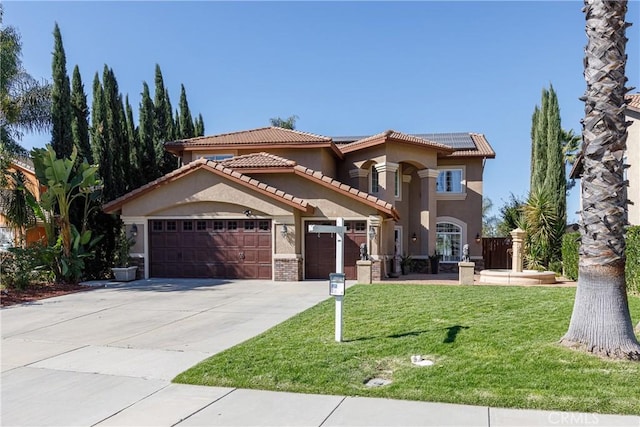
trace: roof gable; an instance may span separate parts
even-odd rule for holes
[[[323,136],[310,133],[276,127],[260,128],[216,135],[165,142],[164,146],[167,151],[178,154],[184,151],[211,150],[234,148],[244,148],[254,147],[262,151],[268,148],[329,148],[338,158],[342,158],[342,154],[330,137]]]
[[[472,157],[495,158],[495,153],[486,138],[483,134],[465,132],[443,133],[435,133],[405,134],[391,130],[375,135],[367,137],[334,137],[341,151],[345,153],[362,149],[387,142],[401,142],[435,148],[438,152],[439,156],[454,157]]]
[[[427,147],[434,149],[440,152],[448,154],[452,153],[454,149],[446,145],[432,141],[413,135],[406,134],[392,130],[387,130],[387,131],[371,136],[340,146],[340,150],[344,153],[351,152],[387,143],[402,143]]]
[[[267,153],[263,152],[234,157],[220,162],[208,160],[201,158],[163,176],[104,205],[103,210],[108,213],[114,213],[121,209],[123,205],[132,200],[191,173],[197,170],[204,169],[236,182],[304,212],[311,212],[315,209],[304,199],[294,196],[238,171],[240,170],[265,173],[293,173],[366,205],[371,206],[395,219],[399,219],[399,216],[393,205],[365,192],[359,190],[325,175],[320,172],[298,165],[294,161]]]
[[[330,143],[332,140],[328,137],[277,127],[264,127],[248,130],[193,138],[167,142],[165,146],[179,145],[184,146],[236,145],[241,144],[280,143],[284,144],[289,143]]]
[[[260,181],[226,167],[216,162],[204,159],[199,159],[146,184],[104,205],[103,210],[108,213],[114,213],[121,209],[123,205],[132,200],[152,191],[157,189],[162,186],[177,180],[200,169],[205,169],[213,173],[226,178],[241,185],[268,196],[273,199],[277,200],[304,212],[313,212],[314,208],[308,204],[305,200],[294,196]]]

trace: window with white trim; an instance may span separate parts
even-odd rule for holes
[[[375,194],[379,193],[379,173],[375,165],[372,165],[370,171],[370,193]]]
[[[436,186],[436,191],[439,193],[448,193],[459,194],[463,193],[463,168],[456,168],[454,169],[440,169],[437,179]]]
[[[394,195],[396,199],[400,199],[401,197],[402,177],[401,172],[399,167],[394,173]]]
[[[461,227],[455,224],[446,222],[436,223],[436,251],[441,257],[441,262],[459,262],[461,259],[461,241],[462,231]]]

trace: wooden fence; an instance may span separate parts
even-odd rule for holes
[[[510,238],[502,237],[482,237],[482,250],[484,262],[484,269],[511,269],[511,254],[512,242]]]

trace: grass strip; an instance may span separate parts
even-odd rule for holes
[[[608,361],[562,347],[557,343],[567,329],[575,294],[575,288],[394,285],[359,285],[348,289],[344,302],[344,343],[334,342],[334,302],[331,298],[252,339],[212,357],[176,377],[175,382],[193,384],[323,394],[377,397],[502,407],[625,414],[640,414],[640,362]],[[431,367],[417,367],[409,360],[413,354],[436,361]],[[636,325],[640,316],[640,298],[630,297],[631,314]],[[389,385],[373,388],[364,385],[370,378],[383,378],[393,381]]]

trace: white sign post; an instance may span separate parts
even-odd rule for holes
[[[344,293],[344,234],[346,230],[343,218],[336,218],[336,226],[318,225],[309,225],[308,232],[323,233],[336,233],[336,275],[330,278],[330,295],[335,296],[335,342],[342,342],[343,317],[342,312]]]

